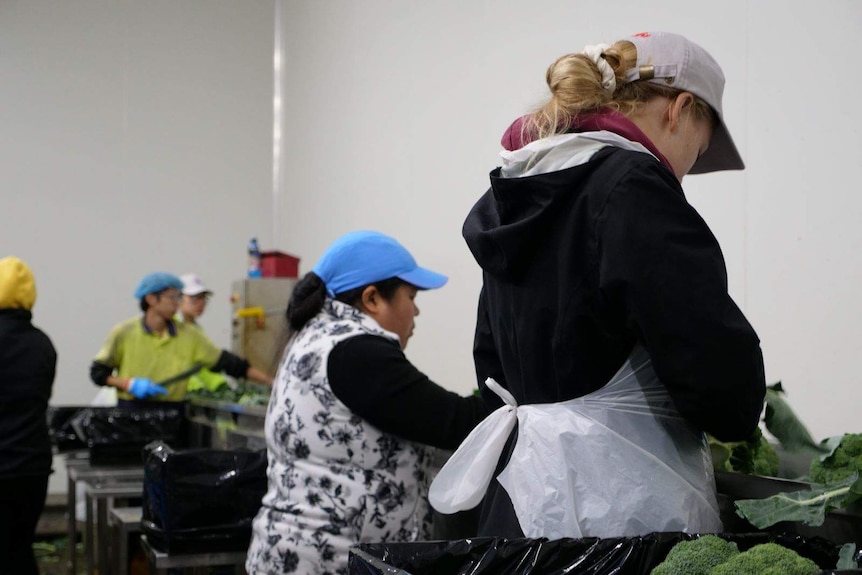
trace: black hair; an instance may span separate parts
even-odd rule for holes
[[[286,316],[289,330],[293,332],[298,331],[322,309],[326,294],[326,288],[322,279],[313,272],[309,272],[299,280],[292,290],[287,307]]]
[[[300,330],[322,309],[326,295],[326,286],[322,279],[313,272],[308,272],[294,287],[288,303],[286,315],[288,325],[290,332],[296,332]],[[335,295],[335,299],[358,308],[361,301],[362,294],[366,288],[373,285],[385,300],[390,301],[394,296],[399,287],[407,282],[395,277],[367,284]]]
[[[387,301],[391,301],[400,286],[407,283],[397,277],[393,277],[349,290],[336,295],[335,299],[344,303],[357,307],[361,300],[362,294],[366,288],[372,285],[376,287],[381,296]]]
[[[146,296],[151,294],[146,294],[140,299],[139,306],[141,311],[145,313],[151,307],[146,300]],[[159,298],[170,288],[165,288],[157,292],[149,292],[154,295],[155,295]]]

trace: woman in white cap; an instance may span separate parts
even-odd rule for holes
[[[430,458],[426,445],[453,449],[488,412],[479,396],[463,397],[439,387],[407,360],[402,351],[413,333],[418,309],[414,301],[418,291],[443,287],[447,277],[418,266],[410,253],[393,238],[377,232],[366,231],[344,234],[329,247],[315,267],[293,289],[286,316],[293,333],[277,373],[265,423],[268,454],[268,489],[254,523],[246,567],[249,575],[293,573],[346,573],[349,547],[364,541],[412,541],[428,538],[431,514],[426,500]]]
[[[483,501],[480,535],[568,537],[636,535],[653,531],[715,531],[721,529],[704,431],[726,441],[747,439],[757,427],[766,387],[758,336],[728,294],[725,263],[718,242],[703,219],[686,200],[681,184],[685,174],[744,168],[725,124],[722,107],[724,76],[717,62],[701,47],[674,33],[639,33],[610,45],[589,46],[582,52],[561,57],[546,70],[551,96],[539,110],[516,121],[504,135],[503,165],[490,173],[491,188],[475,205],[464,223],[463,236],[484,273],[473,353],[478,379],[496,389],[508,404],[476,429],[477,437],[503,422],[513,430],[505,447],[499,445],[489,469],[455,455],[434,483],[431,500],[436,508],[449,512]],[[478,490],[458,490],[458,480],[469,474],[483,479]],[[496,395],[482,384],[485,396]]]
[[[187,273],[179,276],[183,284],[178,312],[175,317],[180,321],[203,330],[198,321],[205,311],[209,299],[213,293],[209,288],[205,286],[200,277],[193,273]],[[202,389],[213,392],[226,385],[227,381],[223,375],[205,368],[191,376],[186,390],[190,392]]]
[[[197,319],[205,312],[207,303],[213,292],[205,286],[199,276],[193,273],[189,273],[179,276],[183,286],[181,292],[181,300],[178,312],[178,317],[182,322],[198,326]]]

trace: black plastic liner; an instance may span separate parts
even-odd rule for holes
[[[449,541],[379,544],[362,544],[350,550],[349,575],[600,575],[648,575],[653,568],[662,562],[672,547],[682,540],[693,539],[696,535],[680,533],[655,533],[640,537],[599,539],[595,538],[549,540],[533,539],[476,538]],[[824,569],[823,574],[861,574],[862,569],[834,570],[841,546],[821,538],[804,538],[798,535],[759,533],[746,534],[719,534],[723,538],[736,543],[742,552],[759,543],[773,542],[783,545],[810,559]],[[857,551],[856,562],[862,568],[862,551]]]
[[[58,453],[87,449],[86,441],[77,435],[71,423],[74,417],[81,411],[88,408],[85,406],[49,406],[46,412],[46,416],[51,444],[56,447]]]
[[[156,549],[172,553],[246,550],[250,542],[252,520],[259,510],[267,485],[266,469],[267,463],[266,451],[198,449],[176,451],[163,442],[154,442],[145,448],[145,472],[142,508],[142,530]]]
[[[161,440],[178,447],[187,445],[187,424],[183,406],[163,406],[144,407],[137,409],[127,409],[112,407],[97,407],[81,409],[69,422],[77,435],[88,446],[91,465],[118,465],[139,464],[141,460],[141,452],[145,445],[155,440]]]

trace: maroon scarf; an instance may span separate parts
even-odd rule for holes
[[[569,127],[569,132],[609,131],[630,140],[641,144],[654,155],[673,173],[673,169],[669,162],[646,135],[627,117],[613,110],[603,109],[598,111],[585,113],[575,117]],[[521,129],[528,116],[522,116],[514,121],[505,131],[501,140],[501,144],[506,150],[513,151],[521,148],[534,140],[534,136],[529,129]]]

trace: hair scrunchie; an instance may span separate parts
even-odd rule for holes
[[[614,71],[608,62],[603,58],[603,52],[611,46],[607,44],[586,45],[582,53],[591,59],[595,63],[602,75],[602,90],[609,96],[613,94],[616,88],[616,77]]]

